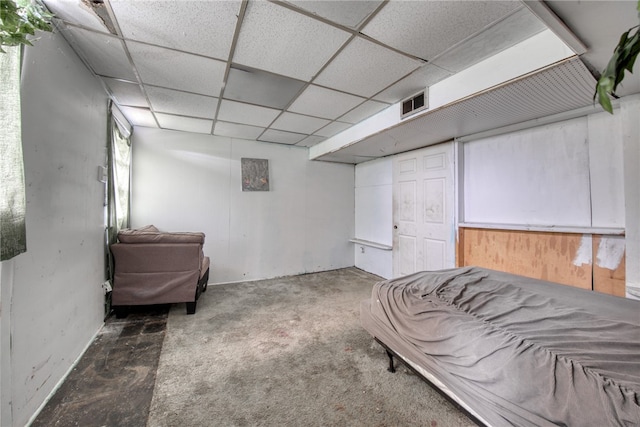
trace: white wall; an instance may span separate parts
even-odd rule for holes
[[[534,128],[464,143],[464,197],[463,210],[464,222],[474,223],[552,226],[625,228],[622,141],[620,114],[600,113]]]
[[[105,162],[107,99],[101,86],[58,34],[45,34],[32,46],[25,49],[22,77],[23,143],[25,167],[27,213],[27,252],[2,263],[1,291],[2,303],[1,370],[2,426],[24,426],[90,342],[103,323],[104,301],[101,284],[104,280],[103,215],[103,185],[97,181],[97,167]]]
[[[353,246],[348,241],[354,234],[354,167],[350,165],[308,161],[307,149],[214,136],[136,127],[133,133],[132,227],[153,224],[166,231],[203,231],[206,235],[204,251],[211,259],[210,284],[259,279],[354,266]],[[241,192],[240,161],[244,157],[269,159],[270,192]]]
[[[461,221],[465,222],[501,225],[505,224],[548,227],[557,226],[608,229],[618,230],[626,228],[629,242],[629,228],[638,220],[626,226],[625,207],[628,215],[638,204],[625,203],[625,191],[631,194],[637,193],[637,180],[624,176],[623,157],[636,158],[639,147],[637,133],[629,123],[632,112],[638,116],[637,101],[623,111],[617,109],[615,114],[601,113],[465,143],[463,149],[464,184]],[[356,211],[355,237],[390,245],[392,233],[392,157],[389,157],[356,165]],[[392,265],[392,252],[366,247],[362,254],[360,245],[355,245],[355,266],[385,277],[391,277]],[[640,261],[635,263],[631,253],[636,245],[627,249],[627,263],[632,283],[637,283]],[[635,167],[625,175],[635,177]]]
[[[636,95],[622,100],[620,111],[615,112],[621,116],[623,145],[624,167],[624,188],[626,224],[625,236],[626,244],[626,282],[626,293],[628,298],[640,299],[640,166],[640,96]]]
[[[355,185],[355,238],[366,240],[390,246],[393,240],[393,231],[392,202],[393,198],[392,187],[393,178],[392,167],[393,163],[392,156],[359,164],[356,166]],[[384,278],[392,278],[392,251],[384,250],[366,246],[355,244],[355,266],[361,269],[378,275]]]

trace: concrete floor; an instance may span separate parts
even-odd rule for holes
[[[33,423],[32,427],[59,426],[146,426],[162,344],[164,340],[169,306],[135,307],[125,319],[116,319],[114,315],[108,319],[96,339],[90,346],[76,366]]]

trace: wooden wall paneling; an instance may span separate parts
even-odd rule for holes
[[[625,288],[626,278],[625,272],[626,268],[626,253],[623,253],[618,265],[611,265],[607,262],[603,263],[599,252],[603,239],[611,239],[611,236],[607,236],[593,235],[593,289],[596,291],[616,296],[625,297],[626,292]],[[615,236],[616,239],[625,239],[621,236]]]
[[[457,232],[456,253],[456,267],[461,267],[466,265],[464,262],[464,237],[465,233],[464,232],[465,228],[458,228]]]
[[[473,265],[587,289],[592,289],[592,266],[590,260],[586,259],[584,263],[580,262],[583,257],[584,250],[579,253],[582,244],[591,244],[590,238],[579,234],[468,228],[461,228],[462,265],[467,266]],[[591,255],[591,248],[588,249],[587,258]]]

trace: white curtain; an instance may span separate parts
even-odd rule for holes
[[[130,196],[130,167],[131,157],[130,126],[122,122],[123,118],[117,109],[111,106],[109,119],[110,129],[108,148],[107,214],[107,224],[105,240],[107,259],[107,276],[112,282],[113,276],[113,261],[109,246],[117,241],[117,234],[119,230],[129,227]]]
[[[0,250],[0,261],[8,260],[26,251],[26,228],[25,219],[26,213],[24,173],[21,133],[20,73],[21,47],[4,47],[6,53],[0,53]]]
[[[115,194],[113,195],[115,202],[115,215],[117,230],[129,227],[130,193],[130,169],[131,149],[129,137],[125,136],[118,125],[114,121],[112,132],[113,132],[112,147],[112,164],[110,165],[112,170]]]

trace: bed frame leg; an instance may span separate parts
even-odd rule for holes
[[[395,373],[396,371],[394,365],[393,358],[393,354],[387,349],[385,349],[386,353],[389,358],[389,364],[388,371],[392,373]]]

